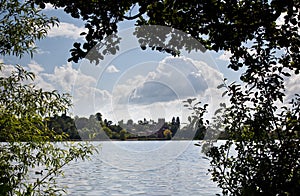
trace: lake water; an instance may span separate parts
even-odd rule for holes
[[[99,153],[92,156],[92,160],[83,162],[81,161],[75,162],[65,168],[65,176],[57,181],[63,186],[67,186],[68,195],[110,195],[181,195],[213,195],[220,193],[220,189],[210,180],[210,176],[207,171],[209,167],[209,160],[201,153],[201,149],[194,145],[195,141],[109,141],[105,142],[96,142],[95,145],[101,144],[101,149]]]

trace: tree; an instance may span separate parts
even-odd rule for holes
[[[75,124],[77,129],[81,129],[88,126],[89,123],[89,119],[88,119],[84,117],[77,117],[79,118],[75,118]]]
[[[65,94],[61,95],[55,91],[51,92],[42,91],[42,89],[37,89],[31,84],[23,84],[23,82],[33,80],[34,76],[33,73],[25,71],[21,66],[16,66],[15,71],[8,77],[0,77],[0,103],[1,107],[0,114],[0,128],[1,141],[7,142],[0,145],[0,171],[1,175],[0,180],[0,190],[1,195],[22,195],[45,194],[53,194],[64,190],[56,186],[55,176],[62,174],[62,167],[75,159],[86,159],[93,151],[95,147],[88,145],[75,145],[66,143],[63,148],[57,143],[63,139],[65,135],[56,133],[47,127],[47,120],[51,116],[67,110],[70,105],[69,95]],[[42,179],[38,179],[32,182],[27,181],[28,175],[34,175],[30,173],[30,168],[35,168],[39,166],[45,172]]]
[[[74,119],[69,116],[65,115],[67,114],[62,114],[61,116],[55,115],[54,116],[47,119],[46,118],[48,128],[58,134],[66,134],[65,140],[81,140],[81,139],[77,130]]]
[[[66,94],[60,94],[55,91],[49,92],[38,89],[31,83],[34,79],[34,74],[17,65],[10,76],[0,75],[0,135],[1,141],[6,141],[0,145],[0,195],[49,195],[60,194],[65,191],[63,188],[58,187],[55,180],[58,175],[63,174],[62,167],[74,160],[87,158],[94,152],[95,148],[89,144],[83,144],[61,143],[64,135],[54,133],[47,125],[47,119],[55,115],[65,113],[70,105],[70,97]],[[0,55],[13,55],[21,57],[25,53],[33,54],[35,41],[44,37],[49,29],[58,22],[55,18],[46,18],[34,4],[29,1],[22,2],[15,0],[5,1],[0,2]],[[40,179],[32,180],[28,181],[29,176],[35,175],[31,170],[43,169],[44,173]],[[1,63],[0,68],[1,72],[6,66]]]
[[[75,17],[85,19],[88,30],[85,44],[75,43],[69,60],[76,62],[85,57],[92,47],[105,48],[99,55],[91,55],[89,60],[97,62],[104,58],[104,54],[115,54],[118,49],[117,45],[120,40],[115,34],[109,41],[105,37],[117,32],[117,23],[124,20],[136,20],[137,27],[135,34],[139,40],[142,49],[150,48],[156,50],[176,55],[180,54],[180,49],[184,48],[188,51],[200,49],[196,44],[177,44],[184,39],[195,38],[207,49],[216,51],[226,50],[232,53],[228,67],[234,70],[244,69],[240,77],[243,85],[235,83],[229,84],[225,83],[220,86],[225,88],[224,96],[228,96],[231,104],[221,109],[222,126],[232,139],[225,144],[217,147],[213,146],[207,153],[212,158],[211,163],[213,178],[223,190],[223,194],[242,195],[255,195],[260,194],[277,195],[295,195],[299,190],[299,140],[294,138],[299,135],[299,97],[295,96],[289,105],[285,105],[281,107],[276,103],[283,103],[285,99],[285,92],[284,79],[299,74],[299,48],[300,44],[299,25],[299,18],[300,2],[296,0],[285,1],[281,0],[238,1],[234,0],[186,1],[115,1],[109,5],[102,1],[69,1],[37,0],[38,5],[49,2],[58,7],[64,7],[65,11]],[[197,115],[191,121],[198,125],[200,121],[209,131],[213,127],[212,122],[208,123],[203,118],[203,107],[194,108]],[[185,32],[188,36],[180,37],[176,36],[170,32],[164,32],[160,26],[168,26]],[[138,26],[143,25],[162,25],[154,27],[156,32],[152,33]],[[235,148],[238,156],[233,156],[229,154],[231,148]],[[283,17],[283,24],[279,25],[275,22],[279,17]],[[138,13],[132,14],[135,5],[138,5]],[[171,39],[166,40],[167,34],[171,35]],[[156,40],[155,35],[160,35]]]
[[[173,118],[172,116],[172,120],[170,125],[169,126],[172,133],[172,137],[174,137],[177,132],[177,130],[178,130],[180,126],[179,117],[176,118],[176,121],[174,116]]]
[[[172,117],[172,119],[171,124],[174,125],[176,124],[175,117]]]
[[[121,140],[126,140],[127,138],[127,134],[126,136],[127,132],[125,129],[122,129],[119,134],[121,135],[119,136]]]
[[[105,132],[108,137],[108,138],[112,138],[113,134],[111,129],[107,127],[103,127],[103,131]]]
[[[96,112],[96,117],[98,121],[99,121],[101,126],[103,126],[102,115],[99,111],[97,114]]]
[[[37,8],[31,1],[21,2],[17,0],[2,0],[0,4],[0,25],[1,29],[0,40],[0,55],[13,55],[21,57],[25,53],[30,53],[32,56],[36,48],[34,47],[35,40],[41,39],[45,37],[48,30],[52,27],[58,24],[57,18],[53,17],[48,18],[48,17],[40,12],[41,10]]]
[[[108,40],[104,39],[118,31],[117,26],[118,23],[125,20],[135,20],[137,26],[145,25],[159,25],[172,27],[185,32],[197,40],[208,49],[215,50],[229,50],[233,53],[232,62],[230,67],[236,70],[245,65],[241,64],[237,59],[245,55],[243,43],[253,40],[260,32],[265,31],[265,39],[270,41],[273,40],[272,44],[278,45],[282,48],[286,47],[290,47],[297,51],[297,42],[298,38],[297,29],[294,28],[288,29],[289,23],[297,28],[297,14],[299,5],[299,1],[287,1],[277,0],[269,1],[265,0],[257,1],[250,1],[214,0],[202,2],[203,1],[159,1],[155,2],[151,1],[113,1],[110,5],[103,1],[87,1],[35,0],[34,2],[44,8],[46,3],[50,3],[56,7],[61,7],[74,18],[80,18],[86,22],[87,33],[82,33],[87,41],[83,44],[79,43],[74,43],[74,47],[71,51],[71,56],[70,61],[78,62],[81,58],[98,58],[89,60],[98,62],[107,54],[115,54],[118,49],[117,45],[120,41],[116,34]],[[157,31],[161,33],[159,39],[151,39],[152,34],[148,32],[137,32],[136,36],[140,38],[141,48],[144,49],[148,46],[154,50],[165,52],[176,55],[178,50],[184,47],[189,51],[200,48],[197,44],[183,45],[182,44],[174,45],[174,43],[179,43],[184,39],[189,39],[189,37],[178,37],[174,36],[168,43],[165,36],[171,32],[164,32],[157,26]],[[287,13],[285,20],[287,25],[282,28],[277,28],[275,22],[282,13]],[[88,53],[95,45],[98,49],[105,48],[101,54],[97,55],[87,56]],[[138,13],[133,15],[133,10],[138,6]],[[296,69],[296,64],[287,66]],[[292,54],[297,58],[298,54]]]
[[[178,116],[176,119],[176,124],[179,128],[180,126],[180,118]]]
[[[133,121],[134,120],[130,119],[127,121],[127,125],[132,126],[133,125]]]
[[[172,131],[168,129],[165,129],[163,132],[164,137],[169,140],[172,138]]]

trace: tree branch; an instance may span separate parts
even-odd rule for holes
[[[145,12],[141,12],[136,15],[134,16],[121,16],[124,18],[128,20],[132,20],[137,18],[143,15]]]
[[[129,12],[129,16],[124,16],[126,15],[122,16],[122,17],[128,20],[133,20],[141,16],[145,13],[146,13],[146,9],[142,9],[145,8],[145,5],[141,5],[141,7],[139,9],[140,12],[137,14],[133,16],[131,16],[132,10],[134,9],[135,5],[133,5]]]

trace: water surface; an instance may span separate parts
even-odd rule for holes
[[[201,148],[194,146],[194,141],[108,141],[104,142],[96,142],[95,145],[101,144],[101,149],[99,153],[92,156],[92,160],[83,162],[81,161],[75,162],[65,168],[65,177],[58,180],[59,184],[63,186],[67,186],[68,194],[72,195],[157,195],[214,195],[221,192],[211,180],[207,170],[209,166],[209,160],[200,152]]]

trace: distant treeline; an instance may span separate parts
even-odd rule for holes
[[[133,120],[128,120],[126,123],[122,120],[115,124],[111,121],[103,118],[101,113],[97,113],[94,115],[90,115],[89,118],[77,116],[73,118],[65,114],[59,115],[46,119],[49,129],[59,134],[65,133],[65,140],[167,140],[171,139],[176,140],[186,140],[190,139],[199,140],[208,138],[221,139],[227,139],[226,133],[222,132],[219,133],[215,132],[208,132],[205,127],[200,125],[196,128],[193,128],[188,125],[184,126],[181,125],[179,117],[173,117],[171,122],[165,122],[165,119],[158,119],[158,121],[143,119],[134,124]]]

